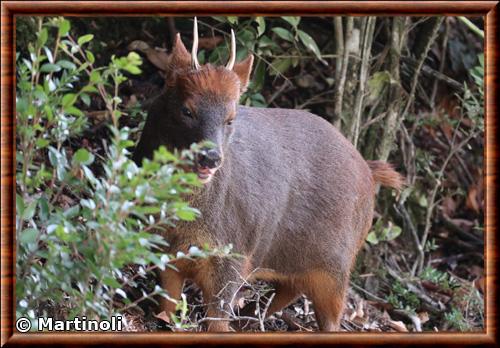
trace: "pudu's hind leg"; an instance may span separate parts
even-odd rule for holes
[[[307,276],[303,283],[305,294],[312,300],[317,323],[321,331],[339,331],[340,325],[340,321],[344,308],[346,292],[348,285],[349,273],[339,274],[330,274],[326,272],[316,272]]]
[[[271,315],[281,310],[293,302],[298,298],[300,294],[291,282],[287,281],[279,281],[274,284],[275,290],[275,295],[266,313],[266,317]]]
[[[283,281],[273,281],[272,284],[274,289],[265,294],[265,298],[261,298],[259,306],[262,311],[268,304],[269,299],[273,296],[265,315],[267,317],[281,310],[288,305],[296,300],[300,296],[300,292],[296,289],[290,281]],[[255,316],[257,308],[256,302],[252,302],[244,307],[239,313],[243,316]]]

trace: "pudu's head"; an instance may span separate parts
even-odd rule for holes
[[[163,120],[168,126],[168,142],[170,146],[179,149],[188,148],[191,144],[206,141],[213,143],[214,147],[206,148],[197,156],[196,165],[196,171],[200,180],[204,183],[208,183],[216,172],[223,164],[225,151],[234,128],[233,121],[235,120],[238,103],[241,95],[246,89],[249,81],[253,60],[253,55],[236,64],[236,42],[234,33],[231,29],[231,46],[229,60],[225,66],[214,66],[210,64],[200,65],[197,58],[198,38],[197,22],[195,17],[193,35],[193,46],[190,54],[187,50],[178,33],[168,61],[168,66],[166,70],[166,85],[167,105],[165,116],[169,120]]]

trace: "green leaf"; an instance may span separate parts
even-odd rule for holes
[[[78,164],[82,164],[87,165],[91,164],[94,160],[94,155],[84,148],[79,148],[81,149],[77,150],[73,157],[73,163]]]
[[[77,42],[79,46],[81,46],[86,43],[91,41],[93,39],[94,35],[92,34],[86,34],[88,35],[84,35],[78,38]]]
[[[263,61],[259,59],[255,69],[254,71],[254,75],[252,80],[253,90],[261,90],[264,85],[266,72],[265,70],[266,66],[264,62]]]
[[[421,207],[426,208],[428,205],[428,201],[426,196],[425,195],[421,195],[418,200],[418,203]]]
[[[395,225],[396,226],[390,226],[386,228],[383,229],[380,239],[386,241],[390,241],[396,238],[401,234],[402,230],[399,226]]]
[[[297,28],[298,24],[300,23],[301,17],[289,16],[283,16],[282,19],[283,19],[293,26],[295,28]]]
[[[238,23],[238,17],[236,16],[226,16],[227,20],[230,24],[234,25]]]
[[[92,52],[88,50],[87,49],[85,53],[88,60],[91,64],[95,62],[95,58]]]
[[[37,201],[33,201],[27,206],[26,206],[22,214],[22,219],[26,221],[32,219],[35,213],[37,205]]]
[[[70,70],[74,70],[76,69],[76,65],[73,63],[67,60],[59,60],[57,63],[59,66],[65,69]]]
[[[124,69],[125,70],[132,74],[137,75],[141,73],[141,71],[138,67],[134,65],[129,64],[125,66]]]
[[[61,67],[57,64],[45,63],[47,64],[43,64],[40,69],[41,72],[49,73],[52,72],[57,72],[61,70]]]
[[[101,76],[99,72],[100,71],[94,70],[91,73],[90,78],[90,82],[95,83],[96,83],[101,81]],[[84,89],[88,87],[86,86],[85,86]]]
[[[196,219],[197,215],[197,210],[186,206],[181,209],[177,210],[176,213],[177,217],[182,220],[187,221],[193,221]]]
[[[264,17],[257,17],[256,16],[255,21],[257,24],[257,36],[259,37],[265,32],[266,26],[266,25]]]
[[[115,278],[107,276],[109,277],[103,277],[103,283],[108,286],[114,288],[120,288],[121,286],[121,285]]]
[[[40,218],[44,221],[48,219],[50,210],[49,208],[47,199],[45,197],[41,197],[39,201],[40,213]]]
[[[50,141],[47,139],[42,138],[38,138],[35,143],[38,148],[44,148],[50,144]]]
[[[370,244],[377,245],[379,242],[378,237],[377,239],[376,233],[372,231],[372,232],[369,233],[366,239]]]
[[[83,112],[79,109],[73,106],[70,106],[64,109],[67,114],[81,117],[84,116]]]
[[[374,101],[381,97],[383,91],[385,87],[389,84],[391,80],[390,73],[387,71],[378,71],[372,75],[372,76],[367,82],[369,93],[369,100]]]
[[[48,36],[48,32],[47,28],[42,28],[38,36],[38,43],[39,47],[42,47],[47,42]]]
[[[91,100],[88,94],[84,93],[81,93],[80,96],[80,98],[82,101],[86,106],[90,106]]]
[[[23,197],[16,193],[16,215],[22,217],[24,209],[25,209]]]
[[[280,27],[275,27],[271,29],[271,30],[280,37],[280,38],[290,42],[294,42],[294,37],[292,33],[288,30],[284,28]]]
[[[38,230],[33,228],[29,228],[22,231],[19,237],[19,242],[24,245],[28,244],[32,244],[36,242],[38,234]]]
[[[81,92],[94,92],[94,93],[98,92],[97,88],[95,86],[91,85],[87,85],[82,88]]]
[[[62,99],[62,103],[61,104],[63,108],[66,108],[71,106],[75,103],[77,99],[77,95],[73,93],[69,93],[65,95],[64,95]]]
[[[69,21],[65,19],[63,19],[59,22],[59,26],[58,33],[60,36],[65,36],[67,35],[69,31],[71,26]]]
[[[283,73],[288,70],[292,63],[292,59],[290,58],[287,58],[283,59],[277,59],[273,61],[272,65],[275,69],[270,71],[270,75],[273,76],[277,75],[279,71],[279,73]]]
[[[321,53],[316,43],[312,37],[308,34],[302,30],[298,30],[298,35],[300,40],[304,45],[307,49],[314,53],[317,58],[324,63],[326,63],[327,62],[323,60],[321,56]]]

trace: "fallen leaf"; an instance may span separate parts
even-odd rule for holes
[[[480,213],[480,209],[478,201],[478,191],[475,185],[472,185],[469,189],[467,196],[466,203],[466,207],[471,210],[478,214]]]
[[[150,47],[146,42],[140,40],[136,40],[129,44],[128,49],[131,50],[139,51],[145,54],[148,60],[155,66],[162,71],[166,71],[168,67],[169,63],[169,58],[167,53],[163,51],[156,49]]]
[[[418,316],[422,324],[423,324],[429,321],[429,316],[427,312],[421,312],[417,313]]]
[[[397,331],[400,332],[408,332],[408,330],[405,325],[402,321],[398,321],[388,320],[387,324],[392,328]]]
[[[473,282],[474,286],[482,293],[484,294],[485,281],[485,277],[483,276]]]
[[[171,319],[170,318],[165,311],[163,311],[157,314],[154,314],[155,317],[167,323],[171,323]]]
[[[245,307],[245,297],[240,297],[238,300],[238,307],[241,309]]]
[[[441,208],[444,214],[451,218],[451,216],[452,218],[457,207],[457,205],[453,198],[450,196],[446,196],[443,200],[441,206]]]
[[[214,36],[212,37],[200,38],[198,42],[198,45],[199,49],[207,49],[209,50],[214,48],[218,45],[223,41],[223,37],[221,36]]]

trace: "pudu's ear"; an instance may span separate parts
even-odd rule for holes
[[[172,51],[169,56],[169,65],[168,70],[170,73],[175,70],[179,69],[188,68],[191,62],[191,56],[184,45],[181,38],[180,33],[177,32]]]
[[[240,80],[240,92],[243,93],[246,91],[250,78],[253,62],[254,58],[252,54],[249,55],[249,56],[242,61],[234,65],[233,70],[238,76]]]

